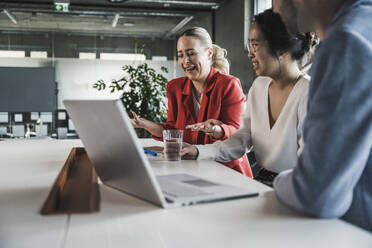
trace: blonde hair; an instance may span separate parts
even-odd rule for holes
[[[227,53],[226,49],[222,48],[219,46],[215,44],[213,44],[213,50],[212,65],[215,69],[224,74],[228,75],[229,73],[229,68],[230,66],[228,61],[226,57],[227,57]]]
[[[214,68],[224,74],[228,74],[229,72],[229,63],[226,58],[227,53],[226,49],[221,48],[217,45],[213,44],[209,34],[204,28],[200,27],[193,27],[184,31],[179,37],[179,38],[183,36],[188,36],[193,37],[199,40],[202,44],[204,46],[207,48],[212,48],[213,50],[213,54],[211,64]]]

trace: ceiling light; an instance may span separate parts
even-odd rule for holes
[[[17,20],[15,18],[7,9],[3,9],[3,11],[14,24],[17,24]]]
[[[175,34],[181,29],[189,22],[195,17],[193,16],[188,16],[190,17],[186,17],[183,19],[174,27],[166,34],[166,37],[169,37]]]
[[[124,21],[123,26],[128,27],[132,27],[136,24],[133,22],[125,22]]]
[[[115,28],[119,19],[120,15],[119,14],[115,14],[114,18],[112,22],[112,27]]]
[[[121,3],[127,0],[107,0],[108,2],[115,3]]]

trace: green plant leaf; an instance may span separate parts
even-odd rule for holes
[[[136,66],[128,65],[123,65],[122,70],[126,75],[117,80],[113,79],[108,87],[111,93],[120,92],[120,98],[128,113],[132,111],[136,113],[141,117],[156,122],[163,122],[166,120],[167,112],[167,107],[164,101],[165,97],[165,88],[167,81],[166,77],[162,74],[163,72],[168,73],[168,69],[162,66],[159,74],[154,68],[149,67],[147,63],[143,63]],[[102,79],[93,84],[93,87],[99,91],[107,89],[107,85]],[[152,137],[149,133],[142,129],[137,129],[136,132],[139,137]]]

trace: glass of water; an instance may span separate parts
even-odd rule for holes
[[[180,161],[181,159],[180,152],[182,148],[183,134],[183,130],[169,129],[171,130],[163,130],[163,135],[164,149],[165,159],[169,161]]]

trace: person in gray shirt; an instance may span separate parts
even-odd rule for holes
[[[311,0],[273,0],[274,11],[279,13],[291,33],[315,31],[321,42],[315,53],[312,67],[310,71],[311,79],[309,92],[307,116],[304,122],[303,132],[304,138],[304,148],[294,169],[285,171],[279,174],[274,181],[274,188],[279,199],[285,204],[293,208],[319,218],[340,218],[372,232],[372,74],[372,0],[329,0],[325,1]]]

